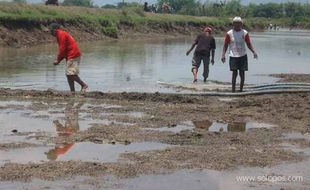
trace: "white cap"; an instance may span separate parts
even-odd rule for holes
[[[243,23],[242,18],[240,17],[234,17],[233,22],[234,24],[234,22],[238,22]]]

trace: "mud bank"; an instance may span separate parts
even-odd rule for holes
[[[273,75],[269,75],[273,77],[279,78],[278,82],[301,82],[310,83],[310,74],[271,74]]]
[[[120,24],[119,23],[117,32],[112,37],[105,34],[100,31],[100,29],[92,28],[87,27],[89,26],[81,26],[69,23],[63,23],[64,29],[70,33],[78,42],[88,42],[100,40],[107,41],[120,40],[124,40],[159,39],[178,38],[192,35],[197,34],[201,31],[203,26],[177,26],[179,25],[171,26],[159,26],[158,28],[152,27],[148,28],[148,27],[135,28],[134,26],[128,26]],[[0,42],[0,46],[5,47],[12,47],[16,48],[25,47],[29,47],[42,44],[55,43],[55,38],[49,33],[48,28],[48,24],[44,23],[40,23],[30,24],[30,26],[24,26],[18,23],[15,24],[10,21],[5,21],[11,23],[4,25],[0,26],[0,31],[1,35]]]
[[[188,16],[184,15],[161,14],[145,13],[141,7],[137,7],[120,9],[110,9],[90,8],[59,6],[60,7],[37,5],[31,5],[8,3],[0,3],[0,10],[2,14],[0,17],[0,46],[5,47],[24,47],[53,42],[54,40],[48,31],[49,24],[53,22],[58,22],[69,32],[75,37],[78,42],[84,41],[107,40],[112,40],[119,39],[124,40],[129,39],[172,38],[191,35],[201,32],[204,27],[208,25],[214,28],[215,33],[220,33],[227,30],[230,26],[230,19]],[[264,26],[263,22],[256,23],[255,19],[247,22],[247,28],[255,30],[263,30]]]

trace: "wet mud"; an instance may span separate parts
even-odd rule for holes
[[[0,181],[30,181],[34,179],[49,180],[67,179],[78,176],[115,176],[123,179],[146,175],[168,173],[186,169],[213,170],[223,171],[245,167],[273,167],[286,163],[296,163],[308,159],[309,155],[283,147],[283,143],[289,143],[301,149],[309,148],[309,138],[300,138],[310,134],[310,93],[291,93],[272,95],[250,96],[223,100],[219,97],[205,97],[189,95],[166,94],[156,93],[152,94],[140,93],[108,93],[94,92],[72,95],[66,92],[1,89],[0,120],[4,125],[0,130]],[[14,120],[9,120],[10,114],[14,114]],[[24,155],[23,159],[12,159],[20,157]],[[301,135],[287,135],[292,133]]]
[[[279,78],[278,82],[301,82],[310,83],[310,75],[308,74],[271,74],[273,75],[269,75],[273,77]]]

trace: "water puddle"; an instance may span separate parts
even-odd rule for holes
[[[89,118],[87,112],[81,108],[86,105],[72,101],[62,103],[62,102],[55,103],[39,101],[1,101],[0,106],[4,106],[0,110],[0,143],[16,143],[25,142],[33,144],[41,143],[36,137],[38,133],[42,136],[50,137],[64,134],[71,135],[79,131],[87,130],[89,128],[94,124],[101,124],[105,125],[116,124],[128,126],[133,124],[119,122],[103,118]],[[132,112],[130,114],[136,117],[142,117],[144,113]],[[103,108],[120,108],[118,106],[103,104]],[[91,106],[90,104],[85,107]]]
[[[206,121],[193,121],[193,123],[196,128],[205,129],[206,129],[211,132],[243,132],[247,131],[251,129],[260,128],[264,128],[269,129],[275,126],[273,125],[264,123],[250,122],[232,122],[228,123],[220,122],[215,122],[217,121],[212,122],[208,120],[204,120]]]
[[[212,122],[208,120],[204,120],[204,121],[185,122],[181,124],[169,127],[153,128],[144,128],[144,130],[158,131],[161,132],[170,132],[179,133],[183,131],[189,130],[191,131],[196,128],[202,129],[206,129],[211,132],[243,132],[247,131],[251,129],[260,128],[264,128],[269,129],[276,126],[269,124],[265,123],[249,122],[232,122],[228,123],[213,121],[215,122]]]
[[[34,179],[30,182],[19,182],[15,181],[14,183],[12,182],[0,182],[0,189],[11,190],[44,190],[52,189],[55,190],[92,190],[107,189],[105,183],[109,181],[111,179],[108,177],[105,178],[101,177],[96,177],[98,178],[92,177],[78,176],[71,179],[60,179],[56,181],[46,181],[38,179]],[[116,190],[118,188],[114,188],[110,187],[108,189],[112,190]]]
[[[310,160],[299,163],[282,165],[270,168],[242,168],[231,171],[225,171],[203,170],[199,171],[189,170],[184,170],[165,175],[151,175],[138,177],[134,179],[123,180],[122,182],[115,182],[123,185],[121,189],[128,190],[142,190],[146,189],[151,190],[169,190],[173,189],[184,190],[204,190],[208,189],[217,190],[241,190],[250,189],[254,190],[295,189],[307,189],[310,180],[307,177],[310,171],[309,167],[306,169],[302,168],[310,164]],[[287,182],[275,181],[290,176],[301,177],[301,181]],[[254,178],[261,178],[266,177],[265,181],[260,181],[252,182],[239,180],[243,177],[247,177],[248,176]]]
[[[216,81],[207,81],[206,83],[202,82],[198,83],[190,83],[178,82],[172,83],[160,81],[159,81],[156,83],[167,88],[181,89],[185,90],[204,91],[226,91],[230,89],[232,87],[226,84],[222,84]]]
[[[185,122],[185,123],[178,125],[169,127],[153,128],[144,128],[144,130],[158,131],[161,132],[170,132],[179,133],[183,131],[190,130],[190,131],[194,129],[195,127],[189,122]]]
[[[302,139],[309,140],[310,142],[310,135],[309,133],[305,134],[304,134],[297,132],[291,132],[293,133],[288,133],[283,135],[283,139],[290,139],[295,140]]]
[[[142,117],[146,116],[146,114],[142,112],[133,112],[121,113],[108,112],[104,113],[101,113],[101,116],[126,116],[134,118],[144,118]]]
[[[15,190],[25,189],[39,190],[44,189],[55,189],[78,190],[92,189],[129,190],[172,190],[176,189],[181,190],[246,190],[256,190],[305,189],[309,189],[310,179],[308,178],[310,171],[309,165],[310,163],[310,159],[302,162],[289,164],[284,164],[272,167],[259,168],[257,167],[252,168],[246,167],[239,168],[235,170],[222,171],[208,170],[180,170],[169,174],[147,175],[134,178],[125,179],[121,179],[112,176],[102,177],[88,177],[78,176],[71,179],[63,179],[55,181],[46,181],[35,179],[28,183],[20,182],[0,182],[0,189],[17,189]],[[293,175],[298,180],[290,182],[277,181],[277,179],[282,179]],[[266,177],[266,181],[246,181],[241,179],[246,177],[253,178],[261,178]]]
[[[17,101],[11,100],[7,100],[5,101],[0,101],[0,108],[3,109],[11,107],[26,107],[31,105],[31,102],[29,101]]]
[[[0,151],[0,164],[9,163],[19,163],[23,164],[30,163],[38,163],[57,160],[58,161],[68,161],[75,160],[73,161],[102,162],[116,162],[121,154],[126,153],[165,149],[171,146],[171,145],[153,142],[133,143],[128,145],[118,144],[97,144],[89,142],[85,142],[81,143],[72,143],[58,144],[54,146],[42,147],[37,147],[18,149],[13,149],[6,151]]]
[[[238,98],[219,98],[218,97],[219,101],[226,102],[232,102],[236,100]]]
[[[122,108],[124,107],[119,105],[105,104],[100,104],[100,106],[92,104],[86,103],[82,106],[81,107],[82,110],[86,109],[84,110],[93,109],[117,109]]]
[[[283,143],[279,145],[285,149],[285,150],[289,150],[294,152],[296,153],[303,154],[307,156],[310,156],[310,147],[308,148],[300,148],[299,146],[288,143]]]
[[[181,170],[166,174],[143,175],[135,178],[120,179],[112,176],[100,177],[89,177],[77,176],[71,179],[62,179],[55,181],[46,181],[35,179],[28,183],[22,182],[0,182],[0,189],[31,189],[35,190],[44,189],[56,189],[79,190],[91,189],[132,190],[169,190],[173,189],[184,190],[228,190],[249,190],[247,189],[257,190],[304,189],[309,189],[310,180],[309,176],[310,170],[310,158],[304,161],[296,163],[286,163],[270,167],[242,167],[232,170],[219,171],[213,170]],[[288,179],[295,179],[290,182]]]

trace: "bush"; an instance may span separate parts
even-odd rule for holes
[[[25,3],[26,5],[27,1],[25,0],[13,0],[14,3]]]
[[[92,0],[64,0],[63,5],[74,6],[78,6],[89,7],[93,7],[93,3]]]
[[[114,38],[118,38],[117,29],[115,26],[106,26],[108,27],[103,27],[102,29],[102,33],[107,36]]]

